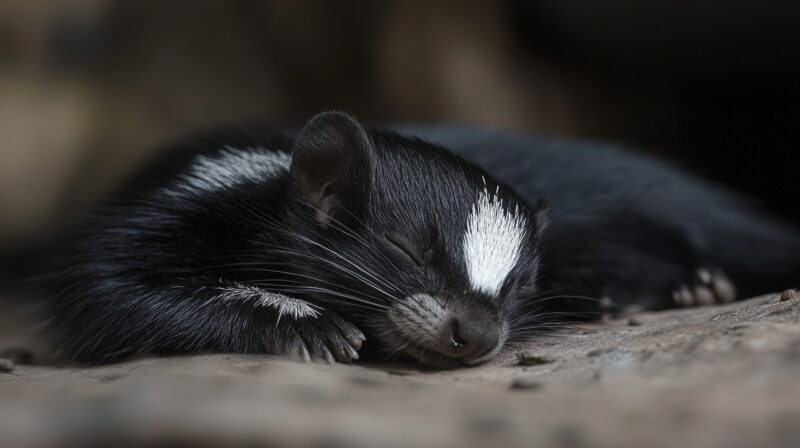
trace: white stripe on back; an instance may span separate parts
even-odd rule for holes
[[[182,182],[176,186],[174,191],[180,193],[200,193],[213,192],[250,182],[259,182],[270,178],[289,168],[291,161],[291,155],[287,153],[274,151],[267,151],[262,148],[240,149],[227,146],[215,156],[198,156],[187,174],[182,177]]]
[[[245,301],[252,302],[254,305],[268,307],[275,309],[278,313],[279,318],[288,315],[295,319],[308,318],[306,317],[315,318],[321,314],[314,305],[306,301],[281,294],[267,291],[257,287],[247,286],[236,283],[230,287],[221,287],[217,289],[222,292],[216,297],[220,300],[225,301]]]

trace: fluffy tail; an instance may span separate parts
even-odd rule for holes
[[[703,233],[705,238],[700,238],[700,246],[705,249],[707,257],[724,269],[736,282],[742,297],[800,287],[800,230],[778,220],[768,217],[749,206],[727,207],[725,203],[711,211],[708,221],[699,224],[707,227]]]

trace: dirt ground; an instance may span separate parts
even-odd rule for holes
[[[10,372],[0,373],[0,447],[96,446],[208,446],[213,445],[355,447],[382,446],[468,447],[543,446],[566,447],[632,447],[701,446],[740,447],[800,446],[800,297],[763,296],[729,305],[651,313],[584,326],[533,341],[525,350],[527,365],[520,365],[517,352],[509,352],[490,365],[447,372],[423,372],[399,366],[300,364],[269,356],[211,355],[142,359],[104,367],[72,368],[40,365],[15,365]],[[0,321],[0,349],[28,344],[21,335],[28,330]]]

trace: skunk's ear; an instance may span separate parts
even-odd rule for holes
[[[536,205],[536,230],[537,234],[541,234],[546,228],[550,222],[550,206],[549,202],[544,198],[539,198]]]
[[[359,215],[365,204],[369,178],[372,145],[368,136],[363,128],[353,116],[342,112],[333,111],[318,114],[307,123],[296,139],[292,154],[291,174],[294,187],[302,200],[315,209],[316,220],[325,227],[333,217],[345,219],[344,216]],[[344,208],[348,213],[341,213]]]

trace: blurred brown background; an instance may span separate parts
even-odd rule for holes
[[[789,163],[794,152],[800,103],[797,82],[800,71],[800,10],[793,1],[770,0],[726,2],[707,0],[579,0],[418,2],[414,1],[315,1],[1,0],[0,5],[0,249],[22,245],[51,230],[110,188],[160,143],[208,126],[254,120],[276,125],[299,125],[317,111],[334,108],[352,111],[366,122],[457,121],[577,137],[620,141],[667,158],[759,198],[769,209],[799,221],[797,168]]]

